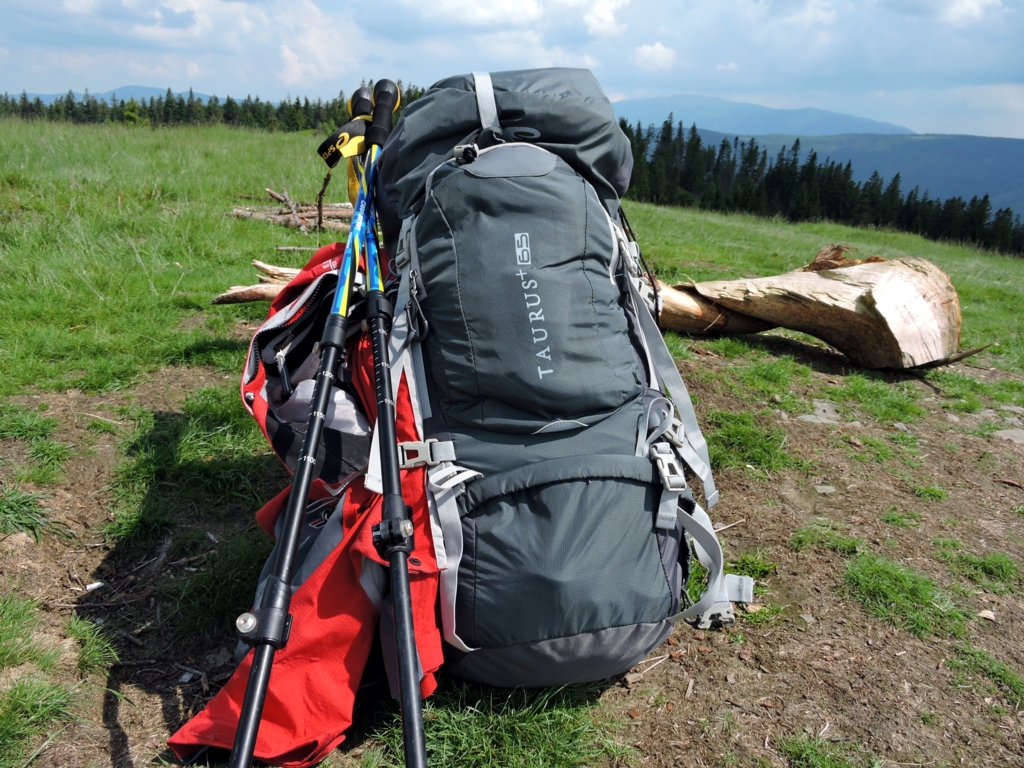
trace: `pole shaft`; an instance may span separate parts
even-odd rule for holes
[[[406,768],[427,768],[419,680],[419,668],[413,621],[408,566],[408,551],[394,551],[389,557],[392,600],[394,607],[404,751]],[[391,383],[388,346],[389,318],[382,312],[370,318],[371,343],[374,361],[375,385],[378,410],[377,418],[384,503],[382,508],[384,516],[401,519],[407,517],[407,509],[401,495],[401,482],[397,447],[395,403]],[[367,306],[377,306],[377,302],[368,295]]]
[[[315,476],[315,462],[330,401],[334,378],[340,354],[340,347],[330,344],[321,346],[321,359],[313,394],[311,410],[297,465],[287,506],[283,514],[281,534],[277,542],[276,552],[271,575],[290,585],[299,544],[310,487]],[[230,768],[250,768],[253,756],[276,648],[267,642],[254,647],[252,664],[231,756]],[[344,323],[339,338],[344,339]],[[269,589],[264,598],[269,597]]]

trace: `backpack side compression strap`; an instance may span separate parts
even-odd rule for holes
[[[486,72],[473,72],[477,102],[482,130],[492,129],[495,134],[500,134],[501,128],[499,123],[496,103],[490,74]]]

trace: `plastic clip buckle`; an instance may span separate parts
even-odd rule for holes
[[[398,444],[400,463],[400,469],[409,469],[421,466],[437,466],[441,461],[434,458],[432,452],[432,445],[438,443],[437,439],[429,439],[425,441],[406,442]]]
[[[659,473],[665,490],[672,493],[681,493],[688,489],[684,473],[671,446],[666,443],[656,443],[650,447],[650,451],[657,463]]]

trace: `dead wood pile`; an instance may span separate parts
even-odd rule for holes
[[[268,188],[266,191],[271,198],[283,204],[279,206],[262,208],[250,207],[233,208],[231,215],[240,218],[260,220],[287,227],[300,229],[303,233],[319,229],[341,232],[349,232],[349,222],[353,214],[353,209],[351,203],[323,203],[319,206],[315,203],[304,203],[291,200],[286,191],[283,195]]]

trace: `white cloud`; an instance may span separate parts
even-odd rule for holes
[[[63,0],[62,6],[65,11],[75,14],[90,14],[94,12],[98,5],[98,0]]]
[[[652,44],[645,44],[634,49],[634,62],[639,68],[651,71],[671,69],[675,61],[676,51],[658,42]]]
[[[590,34],[595,36],[604,37],[623,34],[627,28],[627,24],[618,22],[614,13],[620,8],[628,5],[630,0],[597,0],[583,16],[583,20]]]
[[[1001,7],[1001,0],[953,0],[945,5],[944,19],[956,24],[980,18],[989,9],[996,9]]]
[[[980,19],[990,10],[997,10],[1003,8],[1001,0],[878,0],[879,4],[899,14],[922,18],[935,18],[956,25],[960,25]]]
[[[726,64],[719,64],[714,68],[718,71],[735,71],[738,69],[738,65],[734,60]]]
[[[423,18],[443,20],[455,25],[478,26],[497,26],[502,25],[523,26],[540,20],[545,11],[537,0],[478,0],[466,3],[461,0],[433,0],[427,3],[420,0],[400,0],[401,3],[419,13]]]

